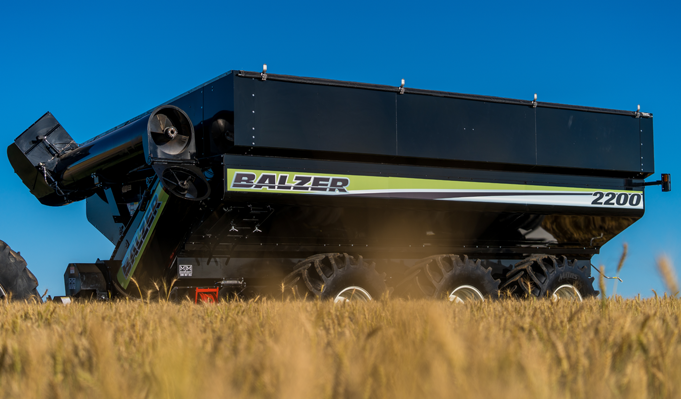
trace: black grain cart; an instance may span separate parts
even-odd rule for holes
[[[88,220],[116,246],[110,259],[90,264],[69,264],[64,275],[66,294],[75,297],[139,296],[149,290],[173,297],[209,301],[234,294],[246,296],[291,294],[343,300],[368,300],[392,291],[392,295],[444,297],[461,301],[508,295],[582,299],[593,294],[590,259],[599,248],[643,216],[645,207],[644,185],[657,184],[670,191],[670,175],[655,183],[644,182],[654,171],[652,114],[530,101],[375,85],[233,70],[84,143],[76,144],[52,114],[46,113],[8,147],[8,156],[16,172],[42,205],[59,206],[85,199]]]

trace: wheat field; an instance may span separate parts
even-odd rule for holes
[[[449,397],[486,398],[679,397],[681,390],[680,300],[673,298],[590,300],[582,303],[508,299],[494,302],[458,304],[432,300],[387,300],[339,305],[317,301],[233,301],[210,305],[141,301],[35,305],[14,303],[0,303],[0,393],[2,397],[35,398],[382,398]]]

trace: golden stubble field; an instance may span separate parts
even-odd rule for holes
[[[340,305],[316,301],[231,301],[213,305],[131,302],[89,303],[62,305],[0,304],[0,396],[10,398],[258,398],[413,398],[417,397],[518,398],[606,398],[679,397],[681,390],[680,300],[669,298],[638,300],[590,300],[580,303],[539,300],[505,300],[461,305],[431,300],[390,300]]]

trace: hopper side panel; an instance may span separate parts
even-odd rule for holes
[[[638,130],[638,119],[631,116],[589,112],[568,109],[544,108],[539,107],[537,111],[537,149],[538,165],[549,166],[614,171],[621,171],[635,173],[640,172],[640,136]]]
[[[320,151],[385,155],[396,155],[395,120],[395,93],[342,87],[275,81],[267,81],[239,78],[235,87],[236,95],[241,101],[236,104],[236,144],[241,146]],[[242,85],[245,80],[251,83]]]
[[[528,106],[411,94],[398,96],[397,102],[398,114],[397,130],[398,138],[398,155],[411,157],[444,159],[448,160],[505,163],[509,164],[536,165],[535,150],[534,109]]]

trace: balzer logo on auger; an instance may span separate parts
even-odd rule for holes
[[[214,299],[232,296],[281,295],[282,283],[287,294],[342,301],[368,301],[384,295],[424,296],[460,302],[498,298],[502,294],[559,299],[579,299],[595,295],[590,259],[605,244],[643,216],[645,208],[645,186],[660,184],[664,192],[671,189],[671,176],[663,174],[659,181],[644,181],[654,173],[653,120],[651,113],[613,110],[413,89],[232,70],[78,146],[50,112],[44,115],[8,146],[8,157],[18,176],[42,204],[56,207],[85,199],[88,220],[116,246],[108,261],[68,264],[64,276],[67,295],[80,298],[139,297],[139,292],[154,292],[158,282],[173,286],[170,298]],[[0,295],[35,299],[37,282],[20,256],[0,241]]]

